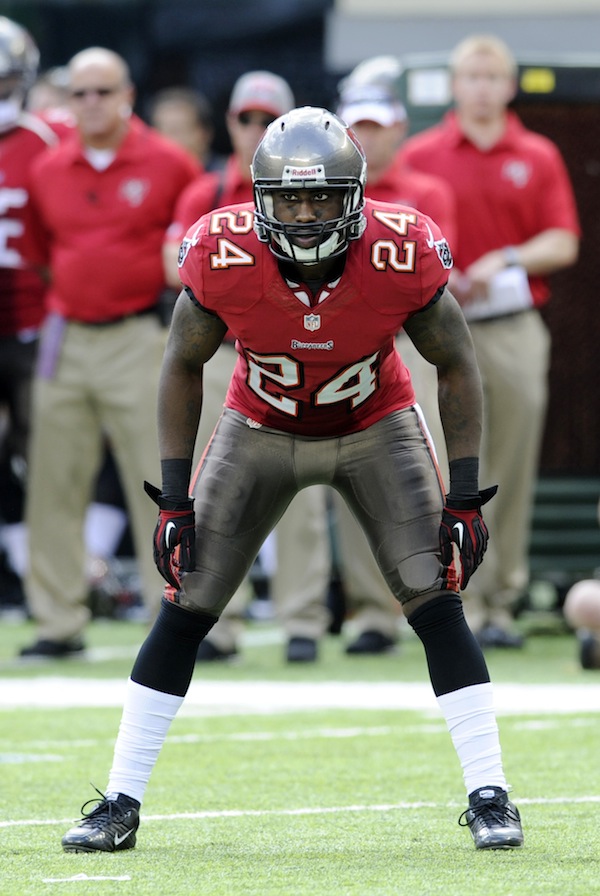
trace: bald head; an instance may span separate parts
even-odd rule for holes
[[[123,58],[111,50],[100,47],[91,47],[77,53],[68,64],[69,88],[71,108],[84,144],[90,147],[101,149],[117,148],[126,132],[134,100],[134,91],[128,66]]]
[[[122,57],[113,51],[102,47],[91,47],[78,52],[69,63],[68,68],[70,79],[83,71],[95,70],[110,72],[111,76],[125,86],[131,86],[131,78],[128,65]]]

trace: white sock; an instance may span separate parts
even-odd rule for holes
[[[87,550],[90,555],[105,558],[114,557],[127,525],[128,519],[126,511],[119,507],[96,502],[92,502],[89,506],[86,514],[84,536]]]
[[[0,547],[3,547],[6,552],[8,563],[13,572],[17,574],[22,580],[25,576],[28,568],[28,531],[25,522],[18,522],[20,523],[5,524],[0,527]]]
[[[141,803],[152,771],[168,732],[171,723],[183,702],[183,697],[163,693],[141,685],[129,679],[119,731],[114,751],[113,764],[110,772],[106,795],[113,798],[119,793],[123,793],[137,800]]]
[[[484,786],[496,786],[508,790],[502,766],[501,750],[497,723],[493,703],[493,692],[491,683],[484,683],[463,688],[440,696],[437,700],[445,719],[462,768],[467,795]]]

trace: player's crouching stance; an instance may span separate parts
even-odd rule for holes
[[[180,254],[180,275],[185,287],[177,302],[162,370],[159,403],[162,491],[146,484],[159,509],[154,545],[156,564],[168,583],[161,611],[133,666],[105,797],[62,841],[65,851],[112,851],[133,848],[145,789],[170,725],[188,690],[199,645],[248,571],[262,543],[299,489],[316,482],[331,485],[345,497],[365,532],[388,583],[425,648],[432,685],[462,766],[469,806],[462,817],[479,849],[519,847],[524,843],[519,814],[508,798],[489,675],[481,650],[465,622],[459,593],[482,560],[489,538],[480,510],[496,489],[478,490],[478,461],[482,408],[481,387],[470,336],[460,309],[446,287],[452,257],[436,223],[412,208],[364,200],[365,162],[361,148],[343,122],[325,110],[306,107],[283,115],[268,128],[252,162],[256,204],[226,207],[204,217],[188,232]],[[407,371],[393,344],[401,327],[438,371],[440,408],[450,463],[450,488],[445,495]],[[201,463],[190,497],[191,460],[202,402],[202,370],[229,329],[237,336],[239,356],[221,419]],[[460,572],[453,560],[458,547]]]

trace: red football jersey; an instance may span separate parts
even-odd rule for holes
[[[46,287],[38,271],[24,260],[30,255],[29,245],[39,224],[30,207],[30,171],[33,160],[58,141],[48,126],[32,116],[23,114],[17,127],[0,136],[0,336],[13,336],[23,330],[39,328],[44,315],[44,298]]]
[[[343,275],[327,285],[313,298],[304,285],[285,280],[268,245],[259,242],[253,230],[253,204],[233,205],[204,216],[188,232],[180,252],[180,277],[202,307],[217,314],[235,335],[239,357],[224,404],[259,424],[294,433],[327,437],[347,434],[366,428],[390,412],[411,405],[415,400],[409,372],[395,349],[395,337],[408,317],[427,306],[446,283],[452,260],[446,241],[434,221],[410,207],[368,201],[365,210],[367,226],[363,237],[349,244]]]

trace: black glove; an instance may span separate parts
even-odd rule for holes
[[[145,481],[144,490],[160,509],[158,521],[153,535],[154,560],[158,570],[163,578],[175,589],[180,588],[179,570],[190,571],[195,570],[195,531],[194,502],[192,498],[186,497],[179,500],[172,500],[164,497],[158,488]],[[179,546],[178,556],[174,556],[175,548]]]
[[[481,563],[488,544],[489,534],[480,512],[482,505],[486,503],[496,494],[498,487],[492,486],[479,492],[476,497],[465,499],[453,499],[451,494],[447,495],[440,527],[440,546],[442,563],[449,568],[453,561],[453,543],[457,544],[459,549],[461,564],[460,588],[465,589],[472,575]]]

